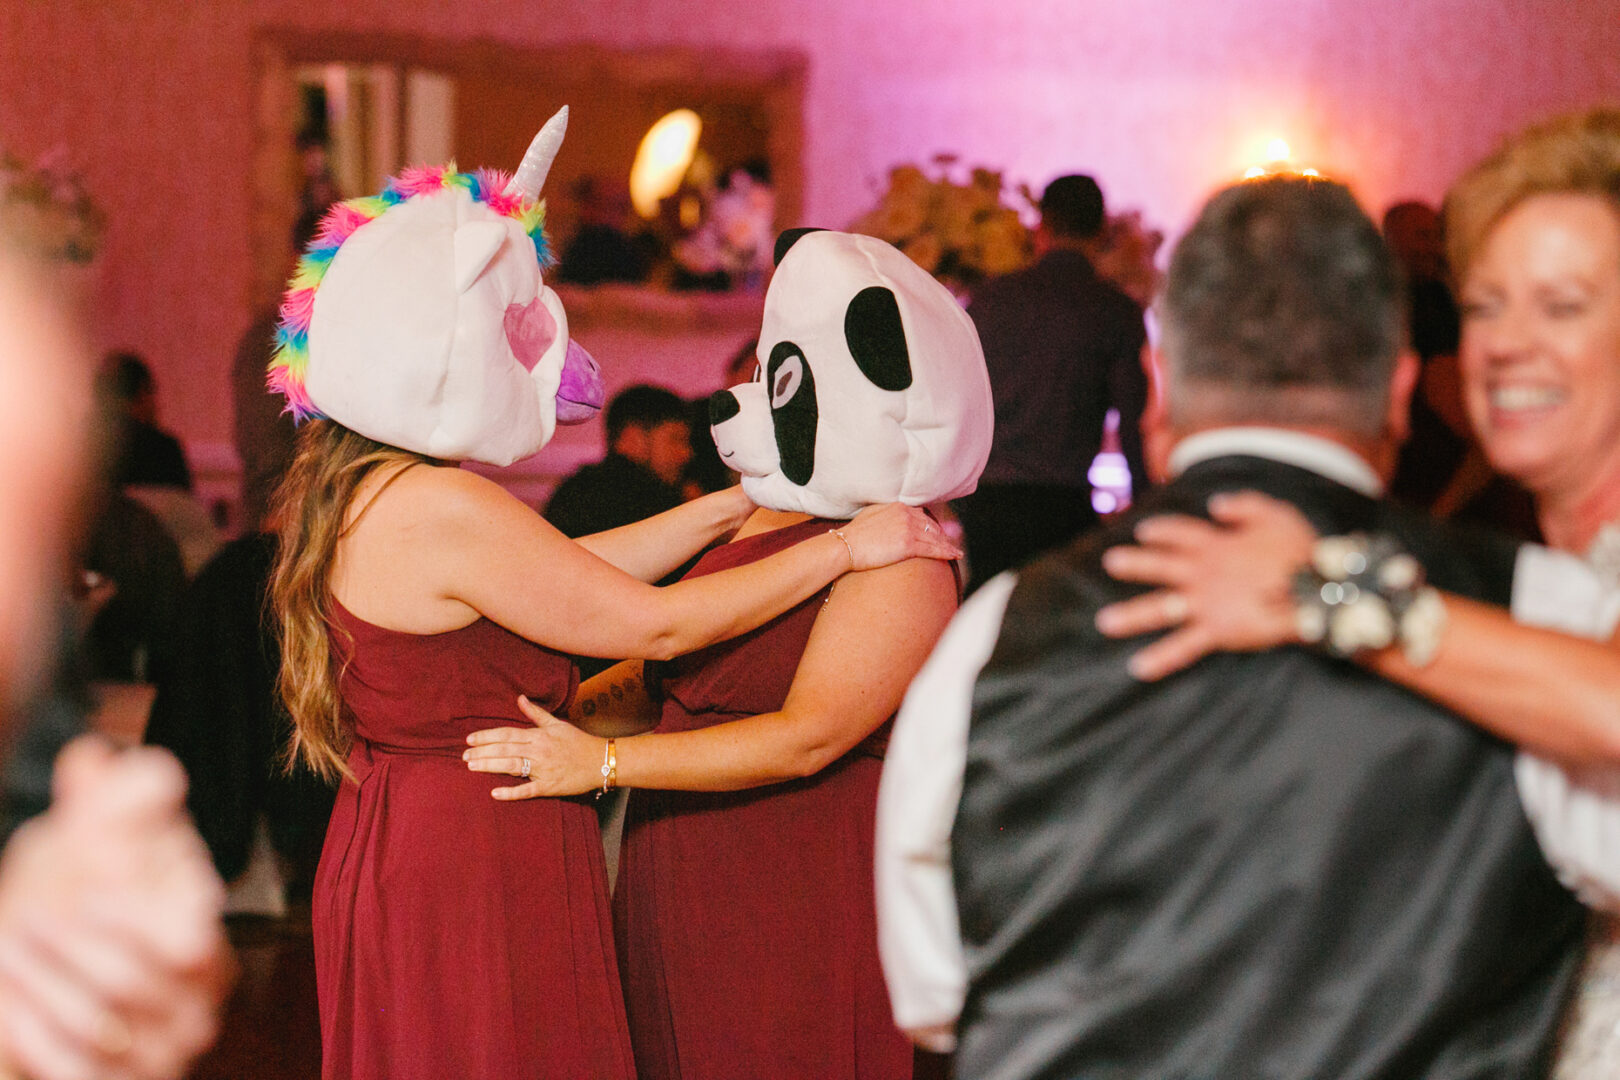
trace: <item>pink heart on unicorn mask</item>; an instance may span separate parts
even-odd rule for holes
[[[506,308],[503,321],[506,337],[515,357],[525,370],[531,372],[559,333],[557,323],[540,298],[536,298],[528,304],[512,304]]]

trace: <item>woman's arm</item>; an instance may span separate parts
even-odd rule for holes
[[[849,569],[866,570],[911,557],[950,559],[960,554],[922,510],[894,504],[866,509],[836,535],[830,531],[756,563],[659,588],[636,581],[566,537],[491,481],[459,469],[410,469],[370,505],[341,550],[332,581],[345,605],[365,619],[408,632],[433,633],[464,625],[481,614],[533,642],[580,655],[669,658],[748,631],[804,599]]]
[[[1447,626],[1434,661],[1421,667],[1412,665],[1398,646],[1367,652],[1357,658],[1364,666],[1443,705],[1509,741],[1538,754],[1573,764],[1620,764],[1620,636],[1606,643],[1516,623],[1504,609],[1446,594]]]
[[[649,695],[644,679],[644,661],[628,659],[601,672],[581,684],[566,717],[569,722],[598,738],[617,738],[643,733],[657,724],[658,706]]]
[[[955,581],[949,567],[938,561],[912,560],[841,579],[817,619],[782,710],[687,732],[647,734],[616,740],[617,778],[620,786],[705,791],[737,790],[812,775],[837,760],[895,712],[913,675],[921,666],[956,607]],[[493,792],[499,799],[580,793],[600,785],[605,742],[552,718],[525,702],[525,712],[537,723],[533,729],[497,729],[470,735],[469,767],[476,771],[518,773],[526,756],[533,765],[530,782]]]
[[[1115,638],[1171,630],[1135,655],[1131,672],[1146,680],[1159,679],[1214,651],[1253,651],[1300,642],[1291,585],[1294,573],[1306,561],[1315,532],[1291,506],[1250,492],[1212,499],[1210,510],[1217,524],[1180,516],[1148,519],[1137,528],[1138,547],[1114,548],[1105,555],[1104,566],[1115,578],[1165,587],[1101,609],[1096,620],[1101,631]],[[1620,639],[1600,642],[1515,623],[1506,610],[1446,594],[1447,624],[1431,663],[1412,665],[1398,646],[1361,652],[1356,658],[1363,666],[1440,703],[1526,749],[1572,763],[1620,763]]]
[[[711,544],[739,529],[755,508],[739,485],[695,499],[658,515],[614,529],[578,538],[577,543],[598,557],[640,581],[652,583],[665,577]]]

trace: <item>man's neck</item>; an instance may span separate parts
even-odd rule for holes
[[[1053,252],[1073,252],[1085,256],[1088,261],[1094,261],[1097,251],[1098,239],[1056,235],[1040,232],[1036,236],[1035,253],[1038,259]]]

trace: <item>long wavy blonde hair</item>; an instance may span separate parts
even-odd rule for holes
[[[332,596],[329,581],[338,543],[352,526],[343,524],[355,492],[369,474],[387,465],[426,463],[426,457],[371,440],[329,419],[315,419],[301,426],[296,455],[275,496],[275,518],[278,522],[279,548],[269,590],[271,614],[281,648],[278,690],[295,728],[285,757],[289,766],[300,759],[326,780],[353,777],[345,761],[353,738],[338,692],[339,675],[331,651]]]

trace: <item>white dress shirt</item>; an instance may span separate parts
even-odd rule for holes
[[[996,642],[1017,575],[1010,571],[987,582],[961,607],[911,686],[894,723],[878,795],[875,866],[879,950],[897,1026],[925,1048],[944,1052],[955,1048],[954,1027],[966,995],[966,971],[951,869],[950,837],[961,794],[974,685]],[[1544,851],[1561,878],[1589,904],[1620,911],[1620,772],[1604,769],[1573,770],[1521,753],[1515,767],[1521,799]],[[1620,589],[1604,585],[1582,560],[1532,546],[1520,551],[1512,596],[1515,619],[1591,636],[1607,636],[1620,619]],[[1374,497],[1383,493],[1378,475],[1362,458],[1338,443],[1292,431],[1257,427],[1216,429],[1181,440],[1169,458],[1175,475],[1199,461],[1232,454],[1268,458],[1308,469]]]
[[[1588,905],[1609,912],[1620,912],[1620,770],[1603,766],[1569,767],[1522,752],[1516,760],[1515,775],[1521,798],[1544,852],[1562,881]],[[1620,588],[1602,579],[1587,562],[1572,555],[1529,545],[1521,550],[1516,563],[1511,607],[1515,621],[1597,639],[1609,639],[1620,622]]]

